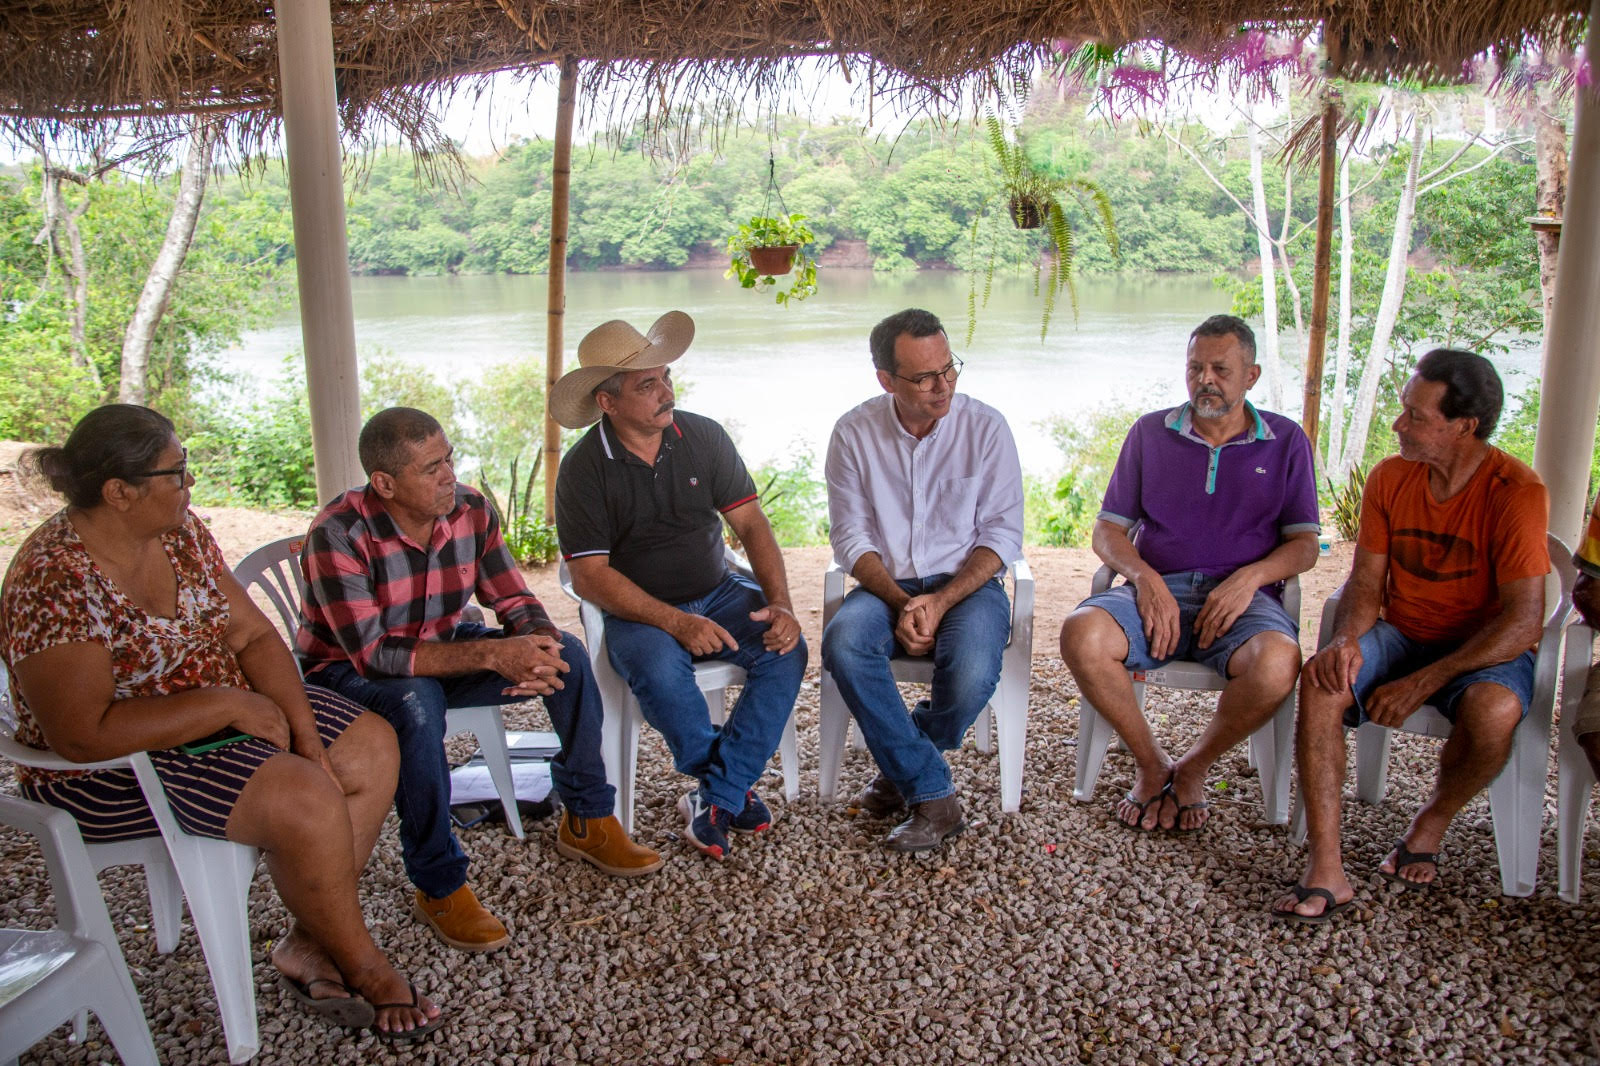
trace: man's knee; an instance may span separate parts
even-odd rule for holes
[[[1509,744],[1513,733],[1523,717],[1523,708],[1519,697],[1509,689],[1496,683],[1484,682],[1468,686],[1457,703],[1454,728],[1464,730],[1471,741],[1478,743]]]
[[[383,716],[393,729],[401,749],[414,739],[436,737],[441,743],[444,735],[446,702],[443,686],[434,678],[416,677],[393,679],[379,683],[380,698],[367,704]]]
[[[1300,649],[1296,640],[1282,631],[1270,630],[1255,634],[1243,643],[1229,659],[1227,669],[1229,680],[1248,677],[1254,683],[1285,696],[1294,687],[1302,666]]]
[[[1060,653],[1067,665],[1075,671],[1085,666],[1109,661],[1120,663],[1126,659],[1129,652],[1128,641],[1120,626],[1108,612],[1098,607],[1078,607],[1063,622],[1060,637]]]

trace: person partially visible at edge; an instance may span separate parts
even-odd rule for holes
[[[637,698],[644,718],[665,737],[677,769],[697,782],[678,804],[691,845],[718,861],[730,852],[730,831],[753,833],[768,829],[773,816],[754,789],[791,715],[807,660],[807,649],[792,608],[783,559],[748,472],[726,432],[710,419],[676,409],[670,367],[693,341],[694,323],[687,314],[669,310],[643,335],[625,321],[611,320],[591,329],[578,346],[579,365],[558,381],[550,394],[550,415],[569,429],[590,428],[561,461],[556,500],[557,533],[576,593],[603,609],[609,660]],[[734,663],[748,672],[739,698],[722,727],[714,726],[694,678],[693,662],[713,659]],[[727,565],[723,539],[724,520],[745,548],[755,582]]]
[[[452,446],[434,417],[411,408],[391,408],[374,415],[360,431],[359,458],[370,480],[329,502],[312,523],[300,561],[306,584],[296,645],[309,680],[328,687],[383,716],[399,736],[400,768],[395,797],[406,873],[415,887],[413,911],[443,942],[465,951],[489,951],[510,943],[505,926],[479,902],[467,882],[468,860],[451,827],[449,768],[443,746],[447,709],[542,698],[561,746],[550,773],[562,806],[556,850],[615,876],[640,876],[661,868],[661,856],[629,840],[613,813],[614,791],[607,782],[600,749],[603,709],[586,651],[576,637],[556,629],[539,600],[528,589],[503,539],[498,517],[482,495],[455,480]],[[497,618],[499,629],[463,620],[463,611],[474,594]]]
[[[1126,743],[1137,764],[1132,787],[1116,807],[1116,818],[1134,830],[1196,831],[1209,819],[1205,778],[1219,757],[1264,725],[1293,690],[1301,663],[1297,622],[1281,604],[1281,583],[1315,565],[1320,526],[1311,445],[1298,425],[1281,415],[1256,409],[1245,397],[1260,377],[1253,331],[1232,315],[1213,315],[1189,336],[1185,373],[1189,403],[1144,415],[1132,427],[1117,460],[1093,533],[1094,552],[1126,582],[1087,599],[1063,622],[1060,650],[1082,693]],[[1201,662],[1226,679],[1216,712],[1202,735],[1176,761],[1168,755],[1139,709],[1128,670],[1152,670],[1176,658]]]
[[[168,418],[143,406],[112,404],[88,412],[62,445],[24,456],[68,502],[29,536],[10,563],[0,595],[0,653],[9,671],[19,742],[79,762],[94,762],[146,751],[184,832],[259,848],[293,925],[269,956],[286,990],[301,1004],[333,1025],[374,1028],[385,1039],[416,1039],[442,1024],[441,1011],[398,973],[373,941],[361,913],[357,886],[386,814],[398,764],[394,734],[382,720],[323,688],[303,685],[283,639],[234,578],[203,521],[191,510],[187,456]],[[158,828],[131,769],[55,771],[17,767],[22,794],[72,813],[86,842],[101,843],[153,835]],[[248,735],[198,754],[179,749],[226,730]]]
[[[1583,538],[1573,558],[1577,573],[1572,593],[1573,606],[1591,628],[1600,629],[1600,496],[1596,497]],[[1595,772],[1600,778],[1600,662],[1590,668],[1584,693],[1572,728],[1573,734]]]
[[[869,348],[880,393],[844,414],[834,426],[825,464],[834,559],[860,583],[847,596],[823,634],[823,659],[879,768],[876,777],[852,800],[854,807],[878,819],[909,813],[887,836],[886,847],[900,851],[929,851],[964,830],[963,810],[944,751],[955,749],[997,688],[1010,628],[1010,607],[1000,574],[1022,554],[1023,492],[1019,458],[1009,426],[1000,412],[955,390],[961,366],[936,315],[910,308],[883,319],[870,333]],[[929,697],[908,711],[892,676],[890,659],[905,655],[932,656],[934,671]]]
[[[1296,755],[1310,841],[1309,861],[1297,886],[1272,904],[1271,916],[1288,921],[1325,921],[1354,902],[1340,843],[1340,809],[1346,762],[1344,731],[1347,720],[1397,727],[1424,703],[1437,707],[1454,726],[1442,750],[1435,784],[1403,835],[1380,861],[1379,874],[1408,888],[1429,888],[1440,874],[1439,847],[1456,812],[1497,776],[1509,756],[1514,730],[1530,706],[1547,571],[1548,492],[1536,474],[1523,463],[1487,443],[1501,412],[1504,391],[1492,364],[1474,353],[1437,348],[1421,358],[1402,392],[1402,409],[1394,424],[1400,452],[1377,465],[1366,482],[1355,558],[1329,635],[1302,671]]]

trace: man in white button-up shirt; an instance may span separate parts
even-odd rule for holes
[[[888,818],[909,804],[912,814],[889,834],[887,846],[904,852],[933,849],[965,827],[944,751],[956,748],[996,688],[1009,631],[1009,604],[999,574],[1022,553],[1023,491],[1019,459],[1011,432],[1000,412],[954,390],[961,366],[938,319],[926,310],[908,309],[884,319],[872,331],[869,348],[883,392],[839,418],[825,461],[834,559],[858,581],[823,634],[823,658],[878,764],[879,774],[853,803],[875,817]],[[930,696],[908,713],[889,669],[891,657],[930,654],[935,667]]]

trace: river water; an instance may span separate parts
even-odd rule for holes
[[[749,464],[783,460],[798,448],[810,449],[819,465],[836,417],[878,391],[867,349],[867,333],[881,317],[908,306],[925,307],[942,317],[966,369],[957,387],[1001,410],[1011,423],[1027,471],[1043,474],[1057,470],[1061,457],[1041,423],[1054,416],[1076,417],[1108,403],[1142,410],[1170,405],[1184,398],[1182,364],[1188,333],[1204,316],[1228,309],[1228,297],[1204,277],[1080,281],[1078,321],[1067,306],[1059,306],[1043,343],[1039,339],[1040,304],[1029,277],[998,276],[970,346],[964,342],[968,285],[963,274],[929,271],[887,276],[864,270],[826,269],[819,272],[820,291],[804,302],[784,308],[711,270],[588,272],[568,275],[566,334],[567,366],[575,366],[577,342],[594,324],[622,317],[643,331],[666,309],[684,310],[696,319],[696,341],[674,370],[690,384],[682,407],[718,419],[732,432]],[[515,359],[545,360],[545,277],[494,275],[425,278],[359,277],[352,282],[358,353],[363,358],[380,351],[419,365],[447,385]],[[279,374],[284,357],[302,348],[298,314],[293,307],[222,356],[222,365],[266,382]],[[1299,381],[1286,383],[1286,414],[1299,411]],[[1251,397],[1265,406],[1264,382]]]

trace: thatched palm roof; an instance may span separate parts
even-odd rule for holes
[[[802,58],[832,56],[881,90],[930,99],[985,81],[1003,83],[1027,72],[1057,41],[1160,41],[1195,56],[1217,54],[1247,25],[1308,32],[1323,23],[1347,72],[1453,78],[1470,58],[1489,50],[1516,50],[1531,36],[1571,41],[1588,6],[1584,0],[1006,0],[395,0],[332,0],[335,62],[347,130],[376,115],[415,129],[435,94],[496,72],[525,69],[576,55],[592,83],[623,73],[638,76],[662,99],[692,89],[774,81]],[[275,123],[279,108],[277,44],[272,6],[259,0],[8,0],[0,6],[0,114],[26,120],[161,119],[221,111],[260,128]]]

